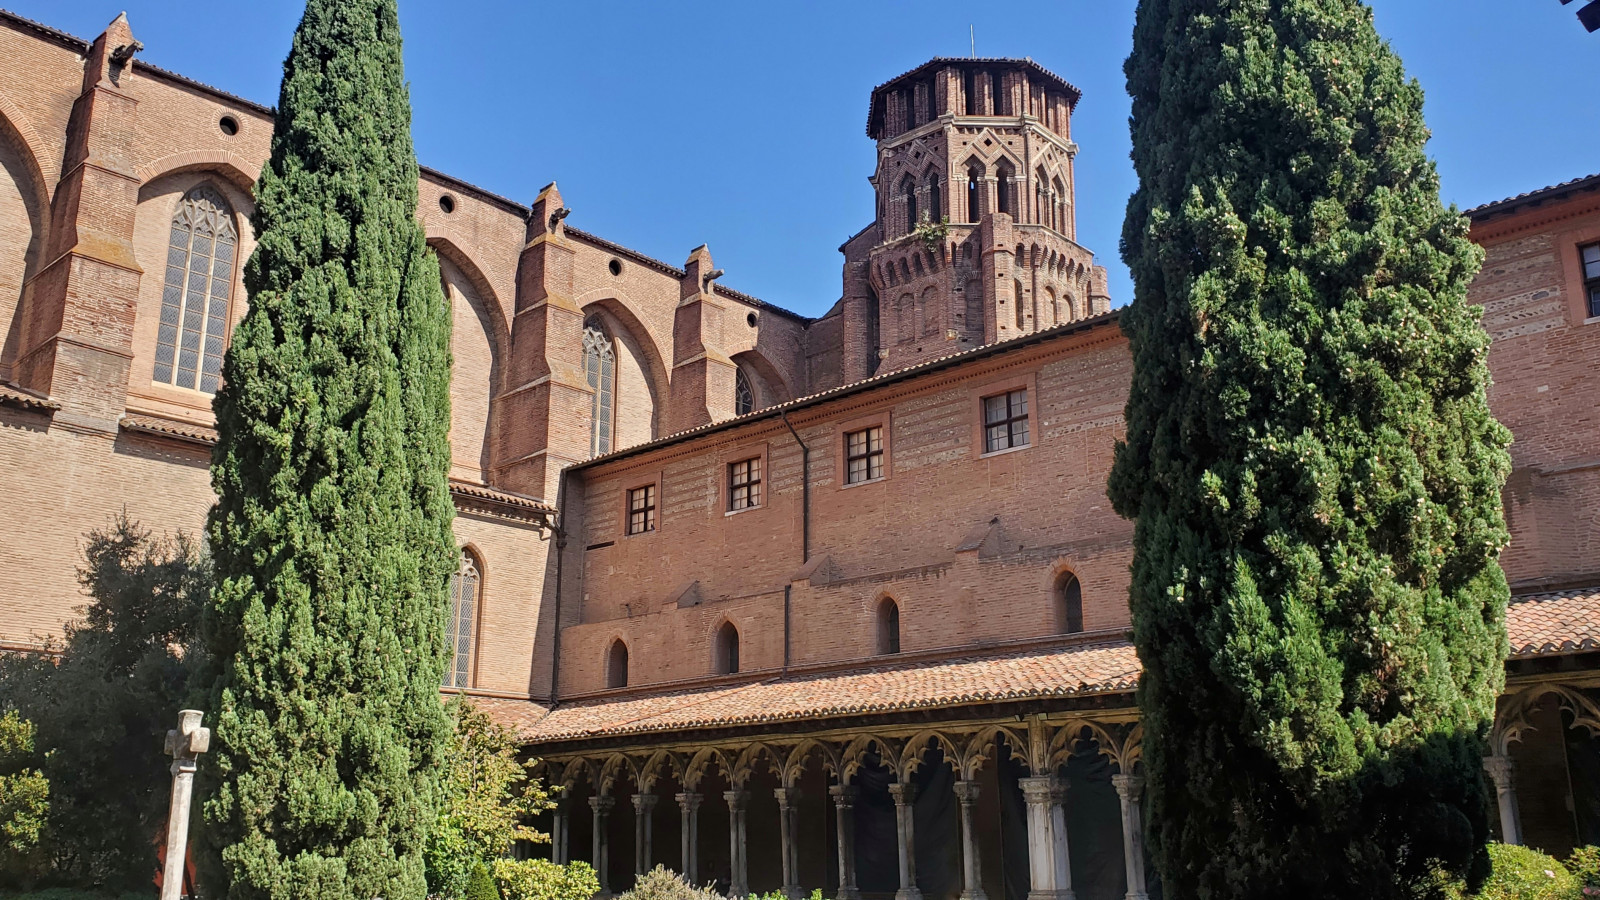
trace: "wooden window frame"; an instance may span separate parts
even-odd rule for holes
[[[662,477],[658,472],[652,479],[632,482],[622,490],[619,502],[619,530],[623,538],[636,538],[659,533],[662,526]],[[652,527],[645,530],[636,532],[631,530],[632,499],[636,491],[651,489],[653,496],[653,504],[650,510]]]
[[[770,468],[768,463],[769,447],[765,442],[742,445],[721,454],[718,491],[720,508],[723,516],[734,516],[769,508],[771,495]],[[756,504],[734,508],[734,466],[754,460],[759,462],[758,497]]]
[[[972,389],[970,394],[974,419],[973,435],[971,446],[973,456],[980,459],[991,458],[1013,453],[1026,451],[1039,445],[1044,437],[1040,429],[1039,407],[1040,401],[1035,372],[1025,372],[1003,379],[998,379],[980,384]],[[985,412],[985,399],[1019,390],[1027,392],[1028,406],[1026,415],[1029,439],[1028,443],[990,451],[987,447],[987,422]]]
[[[1580,242],[1576,247],[1578,277],[1581,284],[1580,304],[1583,312],[1583,320],[1587,323],[1600,322],[1600,275],[1590,276],[1584,257],[1584,250],[1592,248],[1600,255],[1600,241]]]
[[[764,459],[759,455],[729,463],[726,468],[727,478],[727,512],[736,513],[763,507],[764,491],[763,486],[766,482]],[[745,492],[743,497],[738,496],[740,491]]]

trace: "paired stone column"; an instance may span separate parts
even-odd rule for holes
[[[1111,778],[1120,800],[1127,887],[1126,900],[1147,900],[1140,800],[1144,786],[1144,776],[1119,774]]]
[[[888,787],[895,804],[898,838],[898,855],[900,887],[895,896],[896,900],[921,900],[922,896],[915,882],[914,815],[915,785],[896,782]]]
[[[856,879],[856,870],[854,824],[854,805],[857,794],[857,787],[846,784],[837,784],[829,786],[829,793],[834,802],[837,828],[839,887],[836,900],[859,900],[860,894]]]
[[[691,884],[698,884],[698,809],[703,797],[699,792],[676,793],[675,799],[679,806],[682,821],[681,836],[681,865],[680,870],[684,878]]]
[[[608,855],[607,822],[609,815],[615,804],[615,798],[607,796],[591,796],[588,801],[593,813],[593,833],[592,864],[596,872],[602,895],[610,896]]]
[[[1065,784],[1056,776],[1038,776],[1019,780],[1026,801],[1029,842],[1030,889],[1027,900],[1074,900],[1071,883],[1064,810]]]
[[[731,871],[729,897],[740,898],[749,894],[748,885],[746,825],[746,810],[748,798],[748,790],[727,790],[723,795],[729,807],[730,823],[730,853]]]
[[[979,782],[969,781],[956,781],[954,785],[954,791],[959,803],[962,840],[963,889],[960,895],[961,900],[988,900],[982,887],[979,851],[976,841],[974,822],[975,808],[979,798],[981,786]]]
[[[570,813],[568,801],[564,798],[557,801],[553,811],[553,816],[551,836],[552,846],[552,861],[563,866],[570,861],[569,848]]]
[[[635,793],[632,797],[635,814],[635,874],[641,876],[649,872],[652,856],[652,821],[653,811],[659,798],[653,794]]]
[[[777,788],[774,793],[779,805],[780,819],[780,834],[782,862],[783,892],[792,900],[800,900],[804,895],[798,882],[798,831],[797,808],[800,793],[797,788]]]
[[[1520,845],[1523,841],[1519,810],[1515,787],[1515,765],[1509,756],[1494,755],[1483,759],[1483,765],[1493,781],[1496,789],[1502,833],[1502,843]]]
[[[178,900],[182,892],[187,850],[187,838],[193,781],[199,754],[209,750],[210,730],[201,726],[202,712],[195,710],[180,711],[179,728],[167,732],[164,751],[174,759],[170,769],[173,778],[160,900]]]

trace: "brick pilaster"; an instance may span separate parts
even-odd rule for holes
[[[727,355],[723,335],[724,304],[716,297],[713,281],[714,271],[709,250],[703,245],[694,250],[685,264],[685,274],[680,284],[680,300],[675,312],[672,368],[667,425],[668,434],[733,417],[734,413],[734,393],[736,366]]]

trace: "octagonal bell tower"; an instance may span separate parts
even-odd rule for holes
[[[841,246],[846,258],[843,304],[845,339],[844,377],[849,380],[1080,319],[1110,309],[1104,269],[1095,265],[1092,253],[1076,243],[1074,162],[1078,147],[1071,141],[1070,119],[1081,92],[1031,59],[937,58],[873,89],[866,131],[877,144],[877,170],[870,179],[876,194],[876,221]]]

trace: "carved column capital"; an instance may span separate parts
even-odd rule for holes
[[[853,808],[859,791],[855,785],[845,784],[835,784],[828,787],[829,793],[838,807],[845,809]]]
[[[1512,786],[1515,772],[1515,763],[1510,757],[1498,755],[1483,758],[1483,767],[1500,791],[1506,791]]]
[[[915,784],[897,783],[890,784],[888,788],[890,794],[897,806],[908,805],[914,802],[917,792]]]
[[[978,802],[981,792],[981,783],[976,781],[956,781],[953,785],[954,792],[959,802],[964,805],[972,805]]]
[[[686,792],[674,794],[674,799],[682,811],[692,812],[697,810],[703,799],[703,795],[697,792]]]
[[[1142,795],[1145,784],[1144,776],[1119,774],[1112,776],[1112,782],[1121,800],[1125,803],[1136,804]]]
[[[608,813],[615,807],[615,798],[608,796],[593,796],[588,799],[589,806],[597,814],[603,815]]]
[[[632,795],[632,802],[636,813],[643,815],[647,814],[654,809],[659,799],[658,795],[637,793]]]
[[[742,811],[746,808],[749,796],[748,790],[730,790],[723,792],[723,797],[731,810]]]

